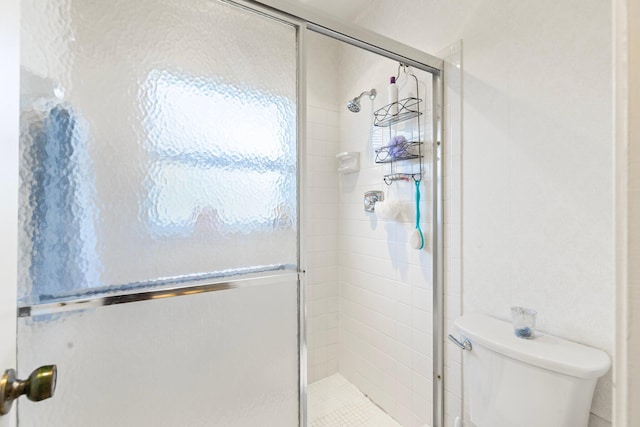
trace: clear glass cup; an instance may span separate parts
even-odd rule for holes
[[[535,325],[537,312],[536,310],[520,307],[511,307],[511,318],[514,329],[514,333],[517,337],[525,339],[533,339],[535,332]]]

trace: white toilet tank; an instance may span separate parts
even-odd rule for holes
[[[594,389],[598,378],[608,371],[611,363],[608,355],[603,351],[537,332],[534,339],[529,340],[517,338],[510,323],[482,315],[465,315],[455,321],[455,325],[462,336],[471,342],[473,349],[464,352],[464,370],[470,407],[470,417],[473,427],[587,427]]]

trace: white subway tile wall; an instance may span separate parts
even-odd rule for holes
[[[421,184],[421,223],[427,244],[424,250],[417,251],[409,247],[409,237],[415,226],[415,188],[412,182],[397,182],[388,187],[381,179],[390,166],[375,164],[371,139],[373,110],[387,104],[386,92],[389,76],[397,74],[398,63],[343,45],[311,34],[307,42],[311,46],[308,67],[311,71],[308,93],[308,133],[305,172],[305,263],[308,298],[308,382],[313,383],[338,371],[404,427],[430,425],[432,416],[432,318],[431,179],[431,113],[430,74],[419,73],[423,115],[421,124],[426,142],[423,147],[425,178]],[[382,221],[377,215],[364,213],[362,200],[364,191],[381,190],[401,204],[401,215],[397,221]],[[343,150],[360,152],[361,169],[358,173],[338,175],[335,155]],[[378,90],[378,98],[373,102],[364,96],[360,113],[348,112],[345,101],[373,87]],[[340,89],[333,101],[332,83]],[[335,81],[326,78],[333,75],[340,77]],[[400,91],[406,95],[407,87]]]
[[[337,75],[339,43],[307,31],[306,36],[309,55],[308,61],[307,110],[307,137],[303,170],[304,193],[303,198],[303,258],[307,296],[307,348],[308,384],[338,372],[338,182],[336,156],[339,150],[338,131],[338,84],[326,76]]]
[[[336,162],[335,154],[338,150],[338,141],[336,135],[338,109],[336,105],[322,104],[315,99],[308,99],[308,138],[306,162],[305,202],[304,211],[307,225],[303,227],[305,235],[305,262],[307,294],[307,310],[308,382],[311,383],[338,371],[338,249],[338,206]]]
[[[354,114],[341,105],[340,111],[340,151],[361,151],[361,172],[339,176],[339,277],[340,281],[339,318],[339,372],[402,425],[407,427],[430,425],[432,416],[432,333],[431,180],[426,178],[421,184],[421,224],[427,243],[425,249],[419,251],[409,248],[409,237],[415,226],[414,184],[410,182],[395,182],[389,186],[383,184],[383,175],[389,173],[389,165],[375,164],[372,143],[372,112],[388,103],[386,91],[390,76],[396,76],[398,63],[346,46],[341,53],[341,91],[345,100],[373,87],[379,92],[373,103],[367,98],[362,98],[362,110]],[[400,203],[403,212],[398,220],[383,220],[377,214],[365,213],[363,206],[363,194],[371,190],[383,191],[387,200],[394,199]],[[430,122],[431,95],[424,90],[431,83],[429,74],[417,73],[420,80],[420,97],[426,100],[419,106],[424,113],[422,125],[427,143],[422,148],[425,159],[425,177],[431,174],[429,146],[432,140],[430,128],[424,125]],[[391,136],[386,129],[381,142],[385,143]],[[404,98],[402,87],[399,98]]]
[[[409,248],[409,235],[415,226],[414,187],[412,183],[397,182],[387,187],[381,177],[388,172],[388,165],[375,164],[371,138],[372,112],[387,103],[385,90],[389,75],[396,75],[398,63],[346,46],[339,46],[338,63],[326,56],[335,43],[313,35],[309,43],[324,53],[310,55],[308,68],[314,71],[308,83],[308,140],[306,162],[306,257],[308,300],[308,378],[311,383],[338,371],[405,427],[431,425],[433,382],[431,228],[432,210],[430,148],[432,129],[430,124],[431,106],[430,75],[420,73],[424,134],[425,176],[421,185],[421,224],[428,244],[422,252]],[[450,321],[460,313],[460,214],[455,205],[445,207],[447,233],[446,290],[454,295],[446,302],[457,310],[448,310]],[[445,173],[459,178],[453,187],[447,186],[447,203],[460,200],[460,75],[451,70],[454,84],[449,93],[452,120],[445,131],[452,144],[457,144],[455,162],[446,165]],[[385,221],[363,211],[362,196],[367,190],[380,190],[401,204],[401,215],[398,221]],[[446,417],[460,413],[461,381],[459,352],[452,351],[453,365],[447,364],[447,374],[453,379],[445,383],[448,393]],[[359,173],[338,176],[335,155],[341,151],[361,152],[361,169]],[[378,97],[373,103],[364,96],[361,113],[348,112],[343,102],[372,87],[378,89]],[[332,105],[327,96],[333,81],[339,88],[338,103]],[[461,50],[459,43],[446,52],[459,65]],[[332,138],[339,132],[339,143]],[[339,337],[333,335],[337,325]],[[340,70],[329,68],[340,64]],[[321,91],[315,85],[325,85]],[[333,293],[338,282],[338,294]]]

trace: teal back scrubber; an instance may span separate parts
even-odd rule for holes
[[[416,218],[416,224],[415,229],[412,233],[410,239],[410,244],[412,248],[419,250],[424,248],[424,236],[420,226],[420,190],[419,188],[420,184],[420,180],[416,180],[415,183]]]

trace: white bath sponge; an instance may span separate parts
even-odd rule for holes
[[[386,220],[396,220],[400,213],[400,204],[394,201],[388,200],[383,202],[377,202],[375,205],[375,212],[379,219]]]

